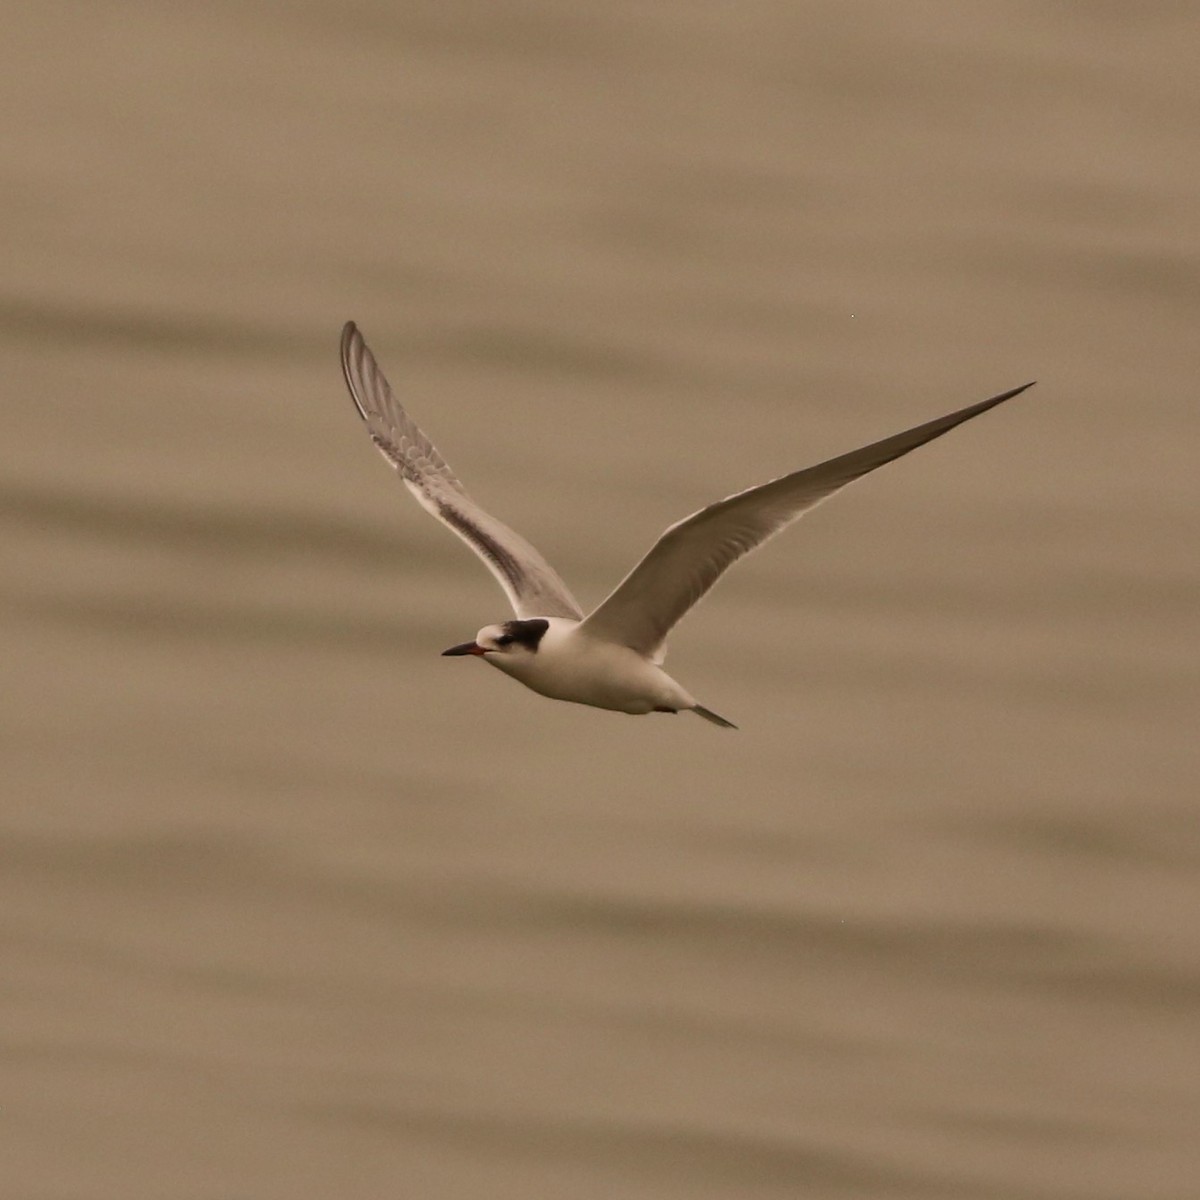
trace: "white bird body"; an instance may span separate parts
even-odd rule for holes
[[[484,654],[485,660],[540,694],[552,698],[632,714],[695,709],[696,700],[657,664],[628,647],[590,635],[585,622],[558,617],[548,619],[548,627],[538,642],[536,652]],[[500,627],[488,627],[477,635],[474,645],[485,646],[490,630]]]
[[[443,654],[478,656],[543,696],[631,714],[691,711],[722,727],[733,724],[702,706],[661,668],[669,631],[732,564],[844,486],[1033,386],[1024,385],[859,449],[724,498],[671,526],[607,599],[586,617],[560,577],[531,544],[475,504],[429,439],[404,411],[353,321],[343,329],[341,352],[343,371],[354,402],[377,447],[424,508],[450,528],[478,554],[506,592],[517,619],[483,628],[472,641],[451,648]]]

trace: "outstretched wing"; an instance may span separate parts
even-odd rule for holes
[[[873,444],[731,496],[697,512],[669,528],[636,567],[585,621],[582,628],[599,639],[619,643],[650,657],[658,655],[670,630],[734,562],[772,537],[805,512],[845,486],[1033,386],[1027,384]]]
[[[583,613],[559,576],[533,546],[477,505],[468,495],[441,455],[400,404],[354,322],[344,325],[341,342],[342,367],[349,391],[376,447],[396,470],[423,507],[461,537],[483,560],[504,589],[518,618],[558,616],[579,619]]]

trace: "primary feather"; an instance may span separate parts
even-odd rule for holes
[[[530,543],[481,508],[469,495],[435,447],[404,410],[354,322],[346,322],[341,338],[341,359],[344,376],[356,408],[366,424],[373,442],[425,509],[449,527],[479,555],[502,586],[518,618],[559,616],[580,619],[583,612],[560,577]]]
[[[697,512],[668,528],[651,550],[583,624],[582,632],[627,646],[648,657],[660,658],[667,634],[734,562],[760,545],[835,492],[881,466],[904,455],[1032,386],[1027,384],[867,446],[728,497]]]

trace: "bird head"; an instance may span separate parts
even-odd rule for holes
[[[549,621],[543,618],[533,618],[486,626],[477,633],[475,640],[454,646],[442,652],[444,656],[457,656],[472,655],[489,658],[500,666],[503,659],[510,663],[536,653],[540,642],[549,626]]]

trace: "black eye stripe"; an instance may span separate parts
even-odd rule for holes
[[[505,645],[516,642],[535,652],[550,623],[542,617],[505,622],[504,633],[495,639],[498,645]]]

